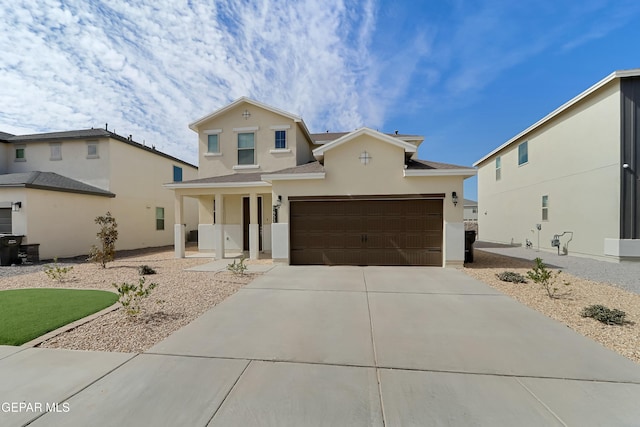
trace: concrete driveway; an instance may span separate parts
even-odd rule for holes
[[[33,426],[136,425],[173,426],[364,426],[485,425],[489,426],[592,425],[637,425],[640,418],[640,366],[455,270],[434,268],[357,267],[294,267],[278,266],[142,355],[130,355],[0,347],[0,402],[63,402],[68,405],[53,413],[0,412],[0,425],[20,425],[34,419]]]

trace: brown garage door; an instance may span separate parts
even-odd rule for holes
[[[442,266],[443,221],[442,216],[442,200],[422,199],[373,199],[369,200],[302,200],[290,202],[290,232],[291,264],[366,265],[415,265]]]

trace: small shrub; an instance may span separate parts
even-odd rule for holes
[[[500,280],[505,282],[520,283],[527,283],[526,278],[522,275],[516,272],[507,271],[500,273],[496,274],[496,275]]]
[[[140,265],[142,266],[138,267],[138,271],[140,275],[151,275],[156,274],[156,271],[151,267],[147,265]]]
[[[100,226],[100,230],[96,235],[98,240],[100,241],[101,247],[93,245],[90,251],[88,261],[94,262],[100,264],[102,268],[106,268],[106,263],[114,260],[115,256],[115,243],[118,237],[117,222],[110,212],[107,212],[105,216],[100,216],[95,218],[94,222]]]
[[[227,270],[231,271],[234,275],[244,275],[248,267],[243,262],[247,259],[243,256],[238,263],[235,259],[232,264],[228,264],[227,266]]]
[[[616,325],[622,325],[627,322],[625,321],[626,314],[625,312],[617,309],[610,309],[605,306],[601,305],[593,305],[586,307],[582,310],[581,315],[583,317],[589,317],[609,325],[615,324]]]
[[[44,271],[47,276],[52,280],[57,281],[61,283],[66,280],[66,276],[72,269],[73,271],[73,266],[63,267],[59,266],[57,260],[55,256],[53,265],[46,265]]]
[[[140,306],[142,299],[146,298],[150,295],[151,291],[157,287],[158,283],[151,283],[145,286],[146,279],[143,277],[139,279],[138,285],[125,282],[119,285],[113,282],[111,286],[115,287],[119,295],[119,301],[125,309],[128,316],[136,316],[140,311]]]
[[[534,260],[535,262],[534,268],[527,273],[527,277],[537,284],[541,285],[546,292],[549,298],[558,298],[557,293],[559,289],[556,285],[557,276],[562,272],[560,270],[555,273],[547,269],[542,259],[538,257]],[[564,281],[563,285],[568,287],[571,283]]]

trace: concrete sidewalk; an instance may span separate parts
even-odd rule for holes
[[[431,268],[355,267],[276,267],[142,355],[130,355],[0,347],[0,401],[36,401],[66,403],[68,411],[41,413],[0,413],[0,425],[20,425],[34,419],[33,426],[136,425],[173,426],[305,426],[486,425],[490,426],[591,425],[636,425],[640,417],[640,366],[456,270]]]

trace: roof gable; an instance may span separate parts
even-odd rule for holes
[[[314,157],[319,160],[323,159],[325,152],[332,149],[347,143],[361,136],[366,135],[381,141],[404,149],[405,153],[415,153],[417,149],[416,145],[382,133],[369,128],[364,127],[345,135],[333,141],[313,150]]]
[[[297,122],[302,122],[302,118],[296,115],[284,111],[260,102],[251,99],[246,97],[241,97],[235,101],[205,116],[204,116],[189,124],[189,128],[197,132],[200,125],[229,111],[243,104],[249,104],[282,116]]]

